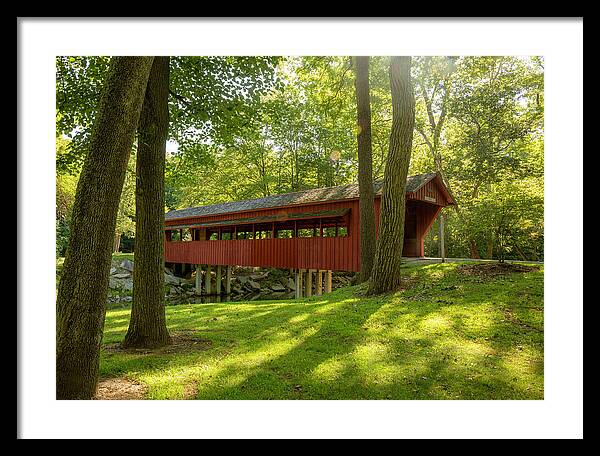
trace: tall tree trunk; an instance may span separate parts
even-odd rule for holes
[[[111,62],[92,133],[90,145],[78,184],[72,215],[71,232],[57,295],[56,399],[91,399],[95,393],[98,379],[100,345],[103,332],[111,257],[119,202],[124,182],[126,169],[133,143],[153,57],[114,57]]]
[[[379,236],[373,269],[367,293],[372,295],[394,290],[399,287],[401,278],[400,273],[403,245],[405,216],[405,192],[407,177],[411,154],[415,114],[415,100],[410,75],[411,57],[392,57],[390,64],[390,79],[392,98],[393,116],[389,150],[384,177],[384,184],[381,205]]]
[[[373,178],[372,163],[371,116],[369,86],[369,57],[355,57],[356,71],[355,87],[357,104],[358,132],[357,138],[358,146],[358,178],[360,198],[359,203],[360,216],[361,266],[359,281],[363,282],[369,280],[372,270],[376,246]]]
[[[133,302],[130,323],[123,345],[127,347],[149,348],[168,345],[171,341],[166,325],[164,295],[164,179],[166,147],[168,129],[169,57],[155,57],[150,75],[140,118],[136,170],[136,215],[135,264],[133,274]]]

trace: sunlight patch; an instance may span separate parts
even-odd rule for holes
[[[368,366],[375,363],[387,361],[389,351],[388,347],[384,344],[377,342],[370,342],[363,345],[357,346],[354,351],[353,355],[360,365],[364,365]]]
[[[426,333],[441,333],[448,329],[452,327],[452,322],[447,316],[439,314],[434,314],[431,316],[426,318],[421,321],[420,326]]]
[[[293,317],[288,320],[290,323],[294,324],[302,322],[309,318],[312,315],[308,313],[304,313]]]
[[[312,371],[311,375],[314,376],[317,381],[335,381],[341,377],[345,367],[345,363],[338,359],[330,359],[320,364]]]

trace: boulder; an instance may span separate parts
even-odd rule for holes
[[[287,287],[292,290],[294,290],[296,289],[295,280],[290,277],[289,279],[288,277]]]
[[[129,278],[131,277],[131,274],[129,273],[117,273],[119,274],[114,274],[113,277],[118,279]]]
[[[111,275],[116,273],[117,271],[118,270],[114,267],[111,267],[110,270],[110,272],[109,272]]]
[[[275,292],[283,292],[287,291],[286,287],[278,283],[276,283],[270,286],[270,288]]]
[[[255,273],[250,275],[249,278],[253,280],[260,280],[267,277],[269,273],[268,272],[260,273]]]
[[[261,284],[253,280],[248,280],[248,284],[249,288],[250,288],[254,290],[261,290]]]
[[[122,289],[128,291],[132,291],[133,289],[133,280],[129,279],[123,281]]]
[[[131,272],[133,272],[134,264],[130,260],[126,259],[121,262],[120,267],[127,270]]]
[[[167,284],[171,284],[176,285],[180,284],[183,279],[181,279],[173,275],[167,274],[164,275],[165,283]]]

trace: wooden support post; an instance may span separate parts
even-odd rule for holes
[[[295,296],[297,299],[303,297],[303,276],[304,270],[302,269],[298,269],[295,274]]]
[[[321,270],[317,270],[316,277],[315,289],[315,293],[317,296],[321,296],[323,288],[322,289],[323,283],[323,273]]]
[[[231,294],[231,286],[232,270],[232,266],[227,264],[226,269],[225,292],[226,296]]]
[[[200,295],[202,291],[202,266],[200,265],[196,265],[195,290],[196,289],[196,294]]]
[[[332,290],[332,272],[331,270],[327,270],[325,274],[325,288],[324,292],[326,293],[330,293]]]
[[[205,293],[206,295],[210,295],[212,294],[211,285],[211,265],[207,265],[206,267],[205,278]]]
[[[221,265],[217,265],[216,268],[216,293],[217,295],[221,295],[222,287],[222,269]]]
[[[311,297],[312,295],[312,282],[313,270],[309,269],[306,273],[305,293],[306,297]]]
[[[440,214],[438,218],[439,224],[439,246],[441,262],[444,263],[445,261],[445,240],[444,235],[445,237],[444,226],[444,218],[442,213],[440,211]]]

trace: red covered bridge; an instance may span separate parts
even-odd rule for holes
[[[216,273],[220,276],[220,266],[247,266],[322,271],[360,271],[359,191],[357,183],[335,187],[314,189],[249,200],[196,207],[168,212],[165,216],[165,263],[218,266]],[[407,179],[406,196],[406,213],[403,256],[415,257],[424,256],[424,237],[442,208],[455,203],[438,174],[432,173],[412,176]],[[376,227],[378,231],[380,202],[383,181],[374,182]],[[220,277],[216,286],[220,288]]]

